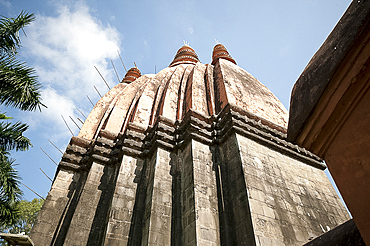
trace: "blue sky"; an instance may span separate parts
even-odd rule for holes
[[[54,178],[56,166],[39,148],[43,149],[58,163],[62,154],[47,141],[51,140],[63,152],[72,136],[62,120],[61,115],[66,119],[74,134],[78,135],[78,129],[68,117],[84,119],[77,109],[81,110],[86,117],[93,107],[85,96],[88,95],[95,104],[99,98],[94,86],[102,93],[107,93],[107,88],[94,67],[98,68],[112,88],[118,82],[110,61],[113,60],[121,80],[125,72],[117,54],[118,49],[128,70],[135,62],[143,74],[158,72],[169,65],[177,51],[183,45],[184,39],[196,51],[202,63],[210,63],[213,48],[217,41],[224,44],[239,66],[248,71],[270,89],[283,103],[288,110],[291,90],[293,85],[312,57],[319,48],[350,4],[350,0],[334,0],[238,1],[171,1],[167,0],[149,1],[123,1],[113,0],[101,1],[7,0],[0,0],[0,14],[7,17],[15,17],[23,10],[36,14],[36,20],[29,26],[25,28],[27,38],[21,33],[22,47],[19,58],[35,68],[43,87],[42,92],[43,102],[49,107],[41,112],[22,112],[1,106],[0,111],[28,123],[30,128],[25,135],[31,139],[34,147],[27,152],[12,153],[19,163],[17,167],[23,180],[21,181],[45,198],[52,184],[39,169],[41,168],[49,177]],[[37,197],[23,186],[24,198],[30,200]]]

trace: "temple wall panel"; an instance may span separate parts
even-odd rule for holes
[[[76,216],[74,216],[69,227],[69,229],[65,239],[64,244],[69,245],[91,245],[92,242],[99,244],[101,244],[106,230],[106,223],[114,189],[116,174],[116,168],[113,166],[109,166],[93,162],[90,169],[87,179],[77,206],[75,212]]]
[[[68,229],[68,225],[62,225],[66,217],[70,217],[72,212],[68,210],[71,205],[72,200],[77,196],[76,189],[78,194],[78,182],[83,183],[83,178],[80,173],[76,173],[68,170],[59,170],[49,193],[43,205],[42,209],[39,213],[37,221],[34,226],[31,235],[35,245],[54,245],[55,242],[60,231]]]
[[[150,173],[148,177],[147,194],[145,205],[145,213],[142,245],[171,245],[171,223],[172,201],[172,177],[170,173],[171,166],[170,163],[171,159],[170,156],[170,152],[159,148],[157,148],[149,162]]]
[[[182,164],[183,168],[182,176],[183,202],[184,209],[183,216],[183,239],[184,245],[219,245],[220,243],[219,218],[217,200],[217,191],[216,178],[214,170],[211,151],[208,145],[203,144],[192,139],[187,145],[182,152],[183,160]]]
[[[122,159],[114,193],[110,212],[105,241],[105,245],[127,245],[129,239],[129,235],[134,212],[137,190],[141,178],[143,165],[143,161],[142,159],[124,155]]]
[[[261,144],[245,137],[237,135],[239,149],[242,159],[244,176],[248,194],[254,231],[257,245],[301,245],[309,240],[318,236],[350,219],[344,207],[323,171],[299,161]]]
[[[215,156],[220,159],[218,163],[221,168],[221,185],[223,193],[223,222],[222,226],[225,230],[222,235],[222,240],[225,245],[245,245],[252,246],[256,245],[255,243],[250,211],[250,208],[247,191],[242,168],[242,161],[240,152],[235,134],[231,134],[219,147],[219,156]]]

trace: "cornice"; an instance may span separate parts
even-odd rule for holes
[[[121,157],[125,155],[142,158],[149,156],[159,147],[169,151],[180,149],[190,141],[195,140],[210,146],[217,146],[225,142],[230,135],[236,133],[240,135],[254,140],[274,149],[315,167],[322,169],[326,168],[321,159],[303,148],[286,141],[286,133],[280,129],[281,127],[262,119],[233,105],[228,104],[218,115],[207,117],[191,109],[187,113],[182,120],[174,122],[162,116],[157,119],[155,123],[146,130],[139,126],[132,123],[129,123],[124,133],[115,134],[105,130],[100,131],[98,138],[93,141],[88,141],[82,138],[74,137],[69,144],[60,164],[59,168],[67,169],[77,171],[83,171],[88,170],[92,162],[96,162],[105,165],[116,165]]]

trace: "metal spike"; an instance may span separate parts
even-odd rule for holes
[[[96,87],[94,86],[95,89],[100,97],[101,98],[102,97],[100,93]]]
[[[94,108],[94,105],[92,101],[91,100],[87,94],[86,96]]]
[[[63,156],[63,153],[57,146],[52,143],[52,141],[48,140],[58,151],[59,149],[59,151]]]
[[[53,182],[51,178],[40,168],[39,168],[44,175],[52,182]]]
[[[67,127],[72,135],[73,137],[74,135],[72,131],[65,120],[63,116],[61,115],[62,118]]]
[[[73,119],[70,115],[69,117],[79,130],[81,130],[81,129],[78,125]]]
[[[45,152],[40,146],[40,148],[44,153],[46,155],[54,162],[57,167],[59,165]]]
[[[111,89],[106,81],[100,72],[97,68],[98,67],[94,66],[97,71],[105,83],[109,90]]]
[[[127,70],[125,66],[121,57],[120,53],[117,51],[118,54],[120,58],[122,64],[127,74]]]
[[[113,61],[111,60],[112,65],[113,67],[118,80],[118,84],[119,83],[121,82],[119,78],[118,74],[114,65]]]
[[[77,117],[77,121],[78,120],[82,123],[80,124],[84,124],[84,123],[81,119]]]
[[[77,108],[76,108],[82,116],[86,119],[87,117],[80,111],[82,110],[80,110]]]
[[[21,182],[21,184],[22,184],[32,192],[42,199],[43,200],[45,200],[45,198],[44,198],[30,188],[28,186]]]

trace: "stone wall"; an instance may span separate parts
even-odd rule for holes
[[[59,166],[57,175],[32,232],[31,237],[36,245],[225,245],[301,245],[349,219],[348,215],[323,171],[325,167],[318,158],[301,148],[285,141],[284,133],[263,124],[241,110],[229,105],[216,117],[205,117],[194,111],[189,110],[183,121],[174,124],[160,117],[154,126],[145,131],[131,124],[124,134],[112,134],[103,130],[95,141],[89,142],[73,137]]]
[[[342,203],[336,194],[328,179],[323,171],[266,147],[257,142],[237,134],[236,138],[242,160],[243,171],[246,185],[251,212],[251,216],[257,245],[301,245],[309,240],[318,236],[328,231],[350,219]],[[235,145],[235,140],[231,138],[224,143],[227,145]]]

